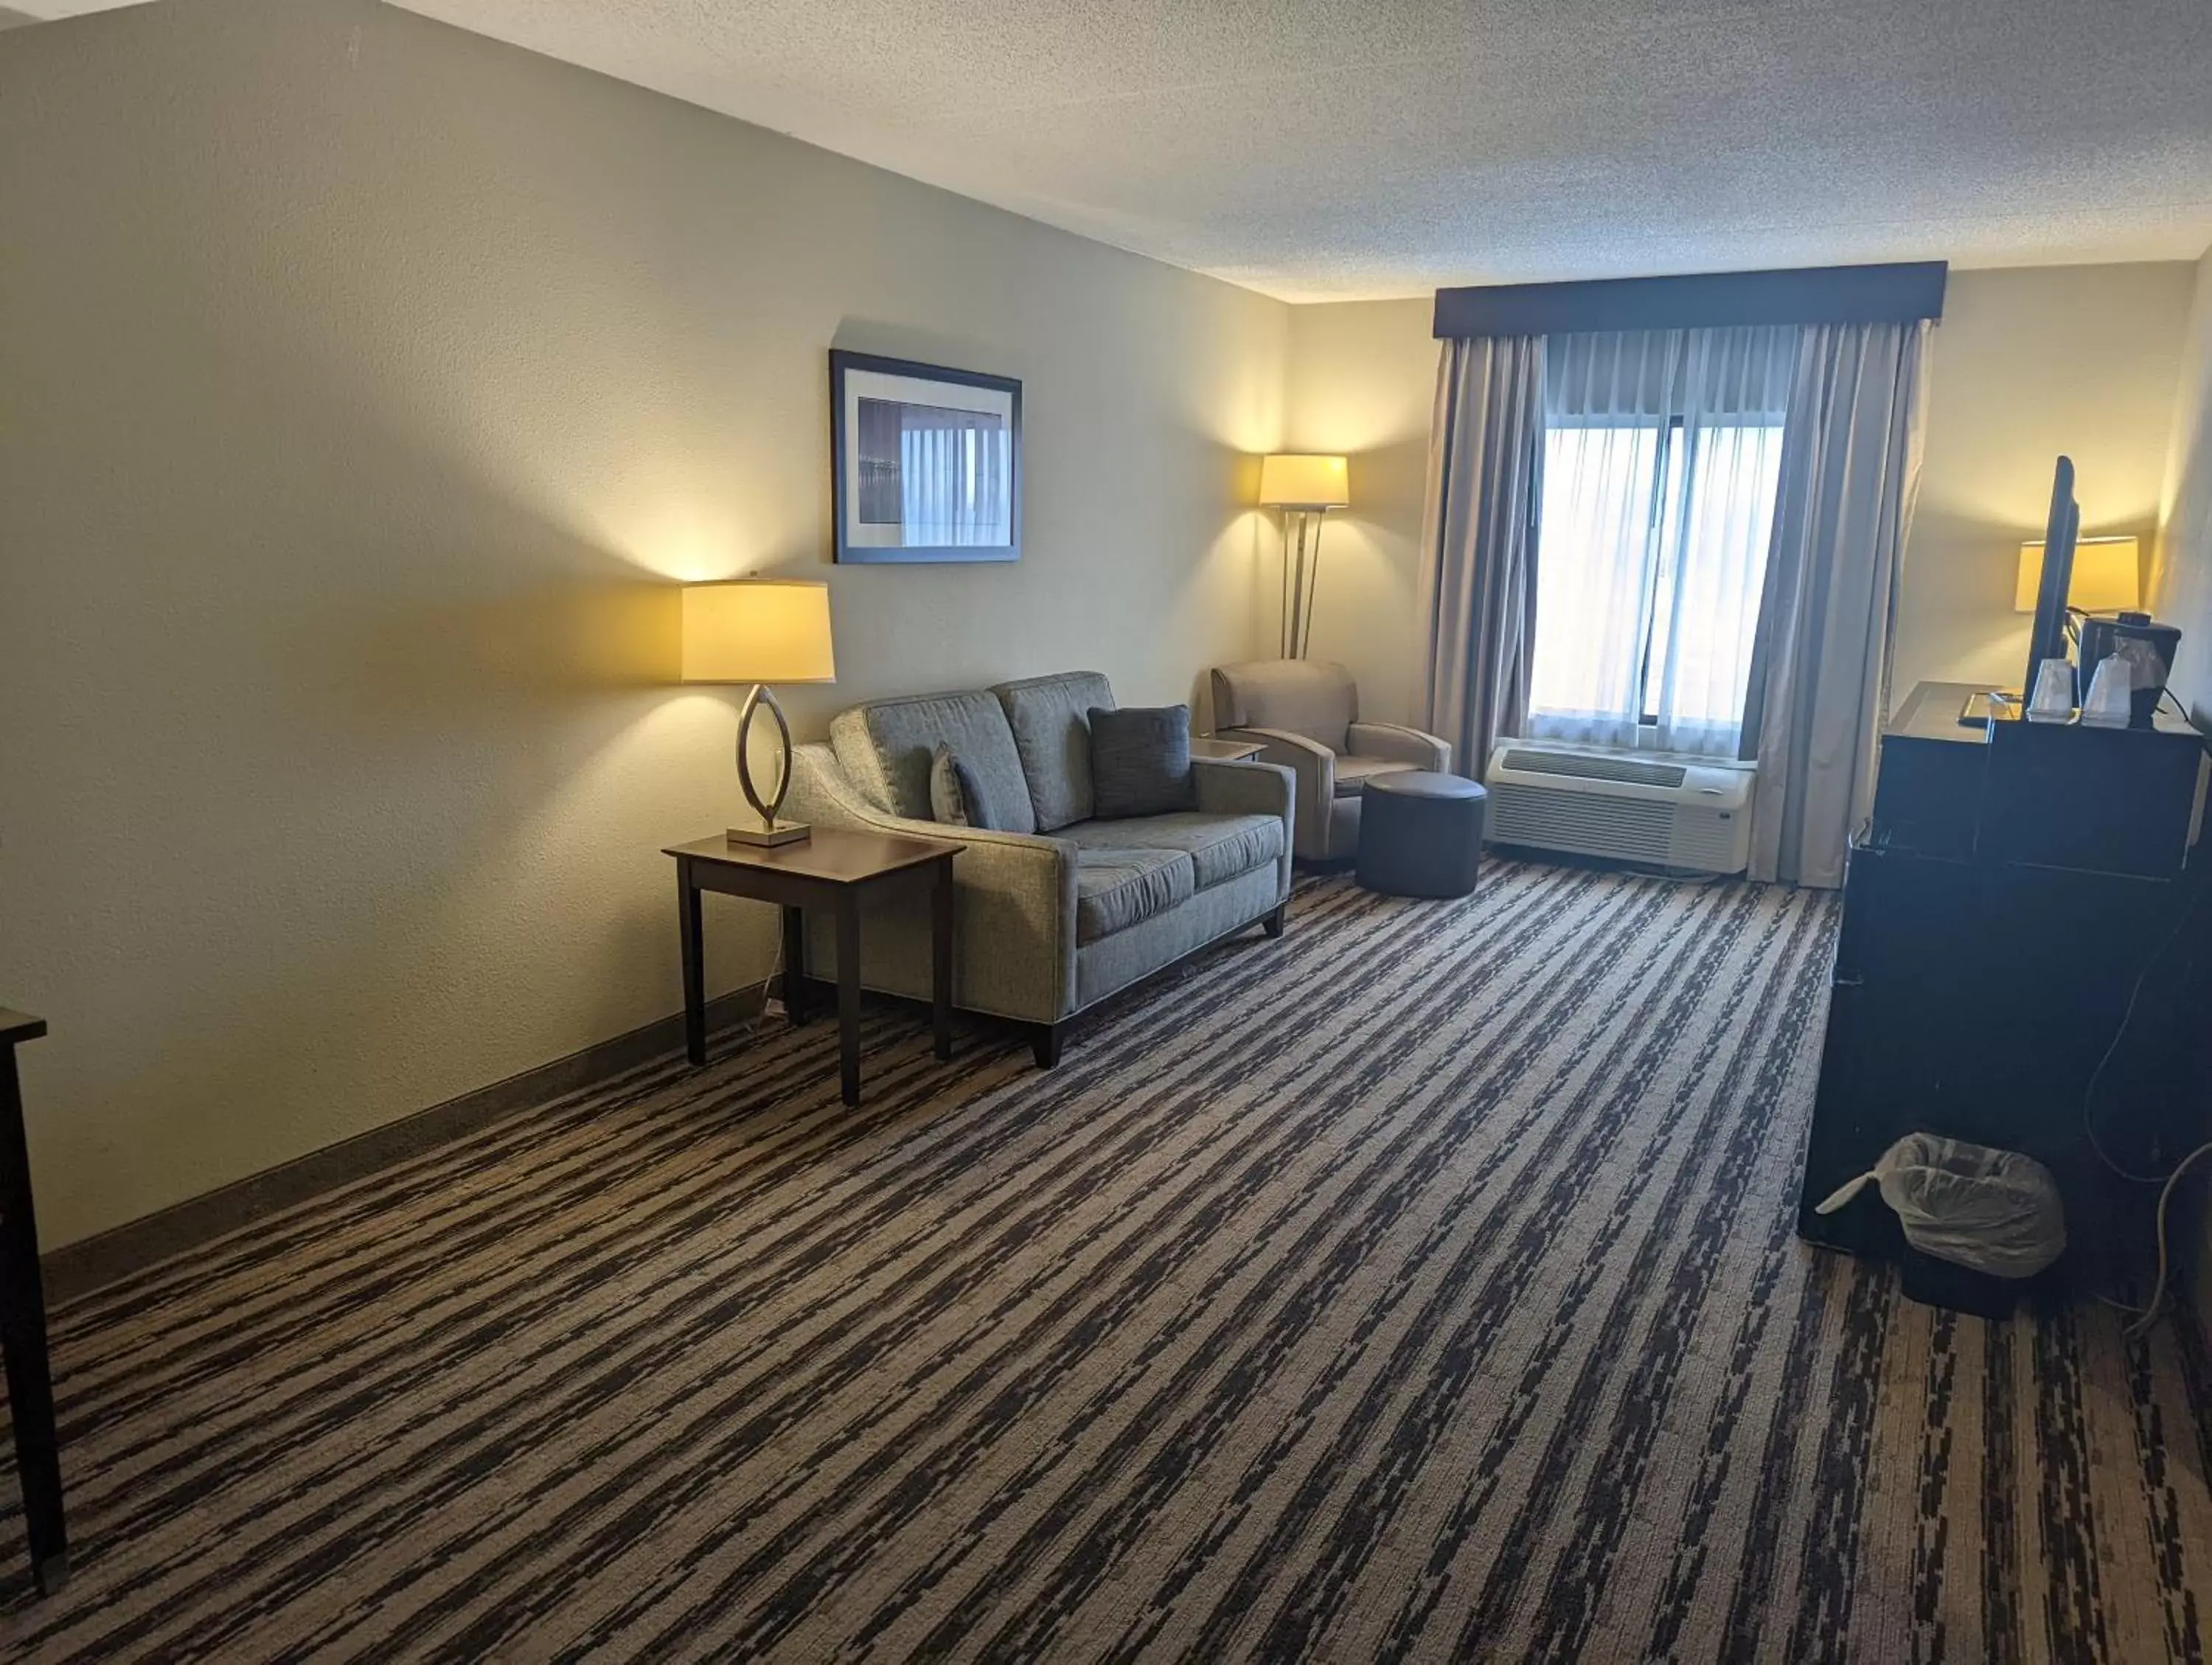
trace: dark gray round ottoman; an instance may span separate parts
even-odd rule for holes
[[[1399,771],[1372,776],[1363,786],[1356,876],[1361,887],[1383,893],[1419,897],[1452,897],[1468,895],[1476,888],[1487,796],[1484,786],[1460,776],[1425,771]]]

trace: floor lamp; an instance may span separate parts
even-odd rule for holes
[[[1328,509],[1348,506],[1346,459],[1341,456],[1308,454],[1271,454],[1262,459],[1260,505],[1284,509],[1285,520],[1279,655],[1285,659],[1304,659],[1307,652],[1318,572],[1321,528]],[[1295,520],[1295,556],[1291,550]]]

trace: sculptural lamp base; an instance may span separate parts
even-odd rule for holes
[[[780,822],[770,827],[729,828],[726,831],[726,840],[730,844],[756,847],[771,847],[805,841],[811,836],[810,825],[801,823]]]
[[[736,745],[736,761],[741,792],[757,818],[753,825],[728,827],[726,838],[731,845],[772,847],[807,840],[811,834],[807,823],[782,821],[779,814],[790,782],[792,744],[788,726],[779,703],[766,686],[756,684],[741,709]],[[774,719],[779,738],[777,777],[772,794],[764,800],[753,781],[749,760],[749,738],[753,718],[764,707]]]

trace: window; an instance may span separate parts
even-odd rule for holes
[[[1535,736],[1727,756],[1736,751],[1775,505],[1795,331],[1749,329],[1558,337],[1547,344],[1544,469],[1537,544],[1538,600],[1529,728]]]

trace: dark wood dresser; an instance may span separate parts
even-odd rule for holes
[[[1819,1086],[1802,1179],[1799,1234],[1825,1246],[1893,1257],[1904,1246],[1894,1216],[1870,1189],[1832,1217],[1814,1207],[1907,1132],[1923,1131],[2024,1152],[2051,1168],[2067,1205],[2070,1269],[2100,1285],[2150,1252],[2154,1188],[2119,1179],[2090,1142],[2087,1110],[2105,1150],[2134,1172],[2158,1175],[2212,1132],[2185,967],[2197,945],[2212,939],[2212,906],[2197,908],[2204,864],[2193,862],[2207,765],[2200,735],[2178,719],[2138,732],[1960,720],[1972,686],[1929,682],[1914,689],[1884,734],[1873,821],[1850,852]]]

